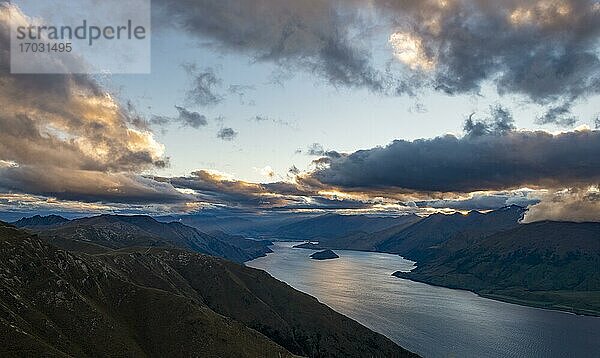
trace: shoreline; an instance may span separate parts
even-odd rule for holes
[[[518,305],[524,307],[528,307],[569,314],[580,316],[600,318],[600,312],[563,306],[555,306],[551,304],[546,304],[536,303],[536,302],[498,294],[483,293],[464,288],[437,284],[422,280],[405,276],[401,276],[401,274],[406,274],[407,272],[396,271],[391,275],[397,278],[425,284],[433,286],[466,291],[470,292],[482,298],[490,299],[495,301]]]
[[[564,306],[549,304],[537,303],[537,302],[499,294],[477,292],[466,288],[447,285],[442,285],[410,277],[397,275],[409,274],[410,272],[397,271],[391,274],[392,275],[398,278],[426,284],[433,286],[442,287],[450,289],[455,289],[470,292],[480,297],[506,303],[515,304],[520,306],[529,307],[564,313],[572,314],[580,316],[595,317],[600,317],[600,311],[581,309]],[[372,250],[340,249],[339,248],[335,250],[342,250],[362,252],[371,252],[397,255],[409,261],[414,261],[406,258],[400,254],[396,254]],[[315,247],[303,247],[293,246],[294,249],[313,250],[318,250],[327,249],[328,247],[316,244]],[[274,241],[289,242],[299,242],[295,240],[276,240]],[[418,262],[415,262],[415,268],[418,266]],[[306,240],[300,242],[306,243]]]

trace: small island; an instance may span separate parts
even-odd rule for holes
[[[311,255],[310,258],[313,259],[318,260],[322,260],[335,259],[340,257],[333,251],[331,250],[322,250],[324,251],[317,252]]]

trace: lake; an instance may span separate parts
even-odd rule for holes
[[[396,255],[340,250],[335,250],[340,259],[320,261],[310,259],[309,255],[316,251],[291,248],[296,243],[286,242],[276,242],[272,248],[274,253],[247,263],[247,266],[265,270],[273,276],[299,290],[314,296],[335,310],[352,318],[375,331],[385,335],[401,346],[426,357],[600,357],[600,318],[575,315],[568,313],[521,306],[479,297],[471,292],[438,287],[393,277],[392,273],[399,270],[410,271],[415,264]]]

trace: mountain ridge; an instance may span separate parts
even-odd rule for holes
[[[260,243],[253,242],[246,245],[248,250],[227,241],[216,238],[197,229],[178,222],[163,223],[144,215],[103,215],[86,217],[60,222],[53,225],[26,225],[32,222],[40,222],[38,218],[31,220],[22,220],[18,223],[58,246],[67,249],[88,247],[93,254],[106,250],[113,250],[131,246],[159,246],[176,247],[225,258],[238,262],[244,262],[266,254],[268,242]],[[238,245],[245,239],[237,239]]]
[[[290,224],[279,227],[275,233],[276,237],[280,239],[321,240],[330,240],[361,232],[366,233],[370,233],[385,229],[398,224],[398,220],[417,220],[417,216],[413,214],[399,217],[383,216],[351,215],[329,214],[319,216],[303,220]]]
[[[285,357],[299,355],[318,357],[339,356],[386,356],[411,357],[415,355],[399,347],[386,338],[335,312],[312,297],[295,290],[264,272],[221,259],[184,250],[160,247],[148,248],[128,248],[92,255],[58,249],[35,235],[0,222],[0,282],[3,288],[0,292],[0,341],[5,343],[0,350],[5,355],[28,351],[30,355],[75,356],[193,356],[201,352],[205,356],[234,356],[239,357],[274,356]]]
[[[12,223],[14,226],[21,228],[34,228],[54,226],[63,224],[69,222],[70,220],[58,215],[52,215],[43,216],[37,215],[30,217],[24,217]]]
[[[395,276],[442,286],[471,290],[484,296],[512,302],[585,314],[600,315],[600,227],[600,223],[581,223],[543,221],[521,225],[477,239],[466,236],[457,236],[447,241],[437,250],[431,250],[427,258],[417,263],[417,268],[409,273],[395,272]]]
[[[415,260],[420,259],[429,248],[442,244],[456,235],[467,233],[472,236],[479,237],[518,226],[526,210],[519,206],[513,205],[486,213],[471,211],[465,215],[458,213],[449,215],[438,213],[430,216],[406,228],[395,235],[388,238],[375,247],[377,251],[396,253]]]

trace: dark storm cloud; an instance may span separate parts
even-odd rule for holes
[[[186,0],[162,0],[155,3],[161,19],[170,24],[174,24],[193,35],[214,40],[221,48],[245,53],[259,61],[270,61],[281,65],[288,70],[297,68],[316,73],[334,85],[353,87],[363,87],[378,92],[386,90],[398,91],[395,87],[398,79],[390,79],[386,72],[376,69],[372,63],[371,53],[366,49],[360,38],[353,36],[353,32],[361,28],[362,17],[352,2],[322,0],[306,1],[281,1],[277,0],[255,1],[215,0],[200,1]]]
[[[302,1],[284,0],[251,0],[242,2],[233,0],[162,0],[157,3],[163,17],[191,34],[214,41],[223,48],[248,54],[256,59],[304,69],[320,75],[334,85],[365,88],[390,94],[413,94],[421,88],[428,87],[451,94],[478,93],[484,82],[492,81],[499,93],[523,95],[535,103],[557,105],[576,101],[600,93],[600,60],[598,56],[598,38],[600,34],[600,6],[597,1],[585,0],[492,1],[440,0],[398,1],[376,0],[370,2],[329,0]],[[406,62],[406,72],[375,65],[373,48],[379,48],[382,35],[400,34],[398,43],[392,43],[402,62]],[[570,118],[564,112],[561,118]],[[548,112],[548,120],[554,115]]]
[[[218,92],[218,88],[221,86],[222,80],[218,78],[213,68],[208,68],[199,70],[195,64],[184,64],[183,67],[191,78],[191,86],[186,93],[186,100],[191,104],[203,106],[213,106],[220,103],[224,100],[224,96]]]
[[[323,159],[310,177],[324,184],[346,188],[361,188],[365,190],[380,188],[397,188],[420,191],[459,192],[468,192],[484,190],[499,190],[529,186],[534,187],[552,187],[575,186],[600,182],[600,131],[585,130],[552,135],[546,132],[513,131],[502,134],[489,134],[459,138],[451,135],[429,139],[411,141],[397,140],[387,146],[358,151],[346,156]]]
[[[221,139],[225,141],[231,141],[237,137],[238,133],[238,132],[231,128],[227,127],[220,129],[217,134],[217,138]]]
[[[285,205],[279,199],[266,196],[267,191],[259,184],[249,183],[228,179],[206,171],[201,170],[194,172],[190,176],[170,178],[155,178],[155,180],[162,181],[170,184],[177,188],[194,190],[197,197],[201,200],[217,204],[232,206],[250,206],[254,207],[278,205]]]
[[[478,92],[483,81],[493,80],[500,94],[521,94],[540,104],[569,102],[600,93],[600,62],[597,49],[600,30],[600,9],[596,1],[580,0],[563,0],[515,1],[511,0],[491,1],[432,0],[428,1],[376,1],[389,15],[396,24],[397,31],[409,33],[421,41],[423,51],[435,64],[432,74],[436,88],[451,94]]]
[[[386,81],[385,75],[372,67],[370,55],[365,51],[356,48],[352,46],[349,39],[334,33],[332,37],[327,39],[319,52],[320,62],[311,63],[309,67],[318,73],[322,73],[329,82],[336,86],[359,87],[367,88],[375,92],[387,92],[389,84]],[[395,90],[404,93],[399,85]]]
[[[17,8],[0,2],[0,89],[0,160],[13,161],[19,164],[54,166],[87,170],[136,171],[165,166],[165,159],[157,153],[160,151],[150,132],[137,128],[131,128],[131,124],[137,121],[131,114],[128,108],[121,106],[88,75],[48,75],[44,74],[10,75],[10,62],[9,15],[15,20],[26,23],[28,20]]]

